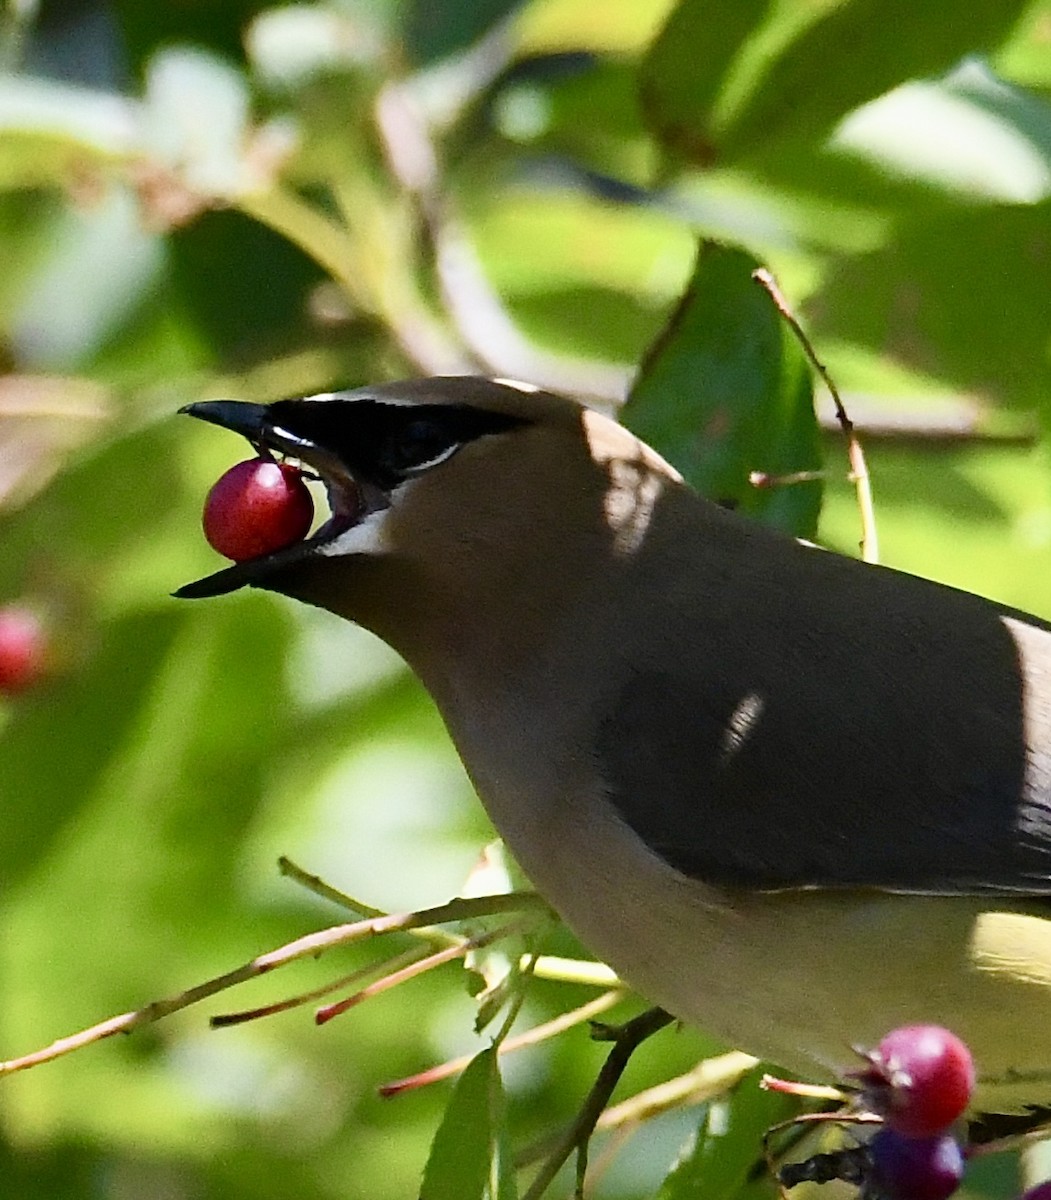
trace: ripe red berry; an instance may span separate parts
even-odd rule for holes
[[[965,1164],[962,1150],[954,1138],[946,1134],[925,1138],[917,1138],[905,1136],[885,1126],[876,1135],[869,1146],[876,1193],[890,1200],[946,1200],[957,1188],[963,1177]]]
[[[308,533],[313,517],[313,502],[300,470],[289,464],[261,458],[237,464],[226,472],[212,487],[206,500],[202,520],[205,537],[215,550],[234,561],[245,561],[286,547],[302,539]]]
[[[899,1028],[889,1033],[869,1055],[869,1065],[859,1076],[864,1099],[871,1109],[883,1116],[888,1127],[906,1136],[920,1138],[943,1132],[965,1111],[976,1081],[973,1062],[966,1043],[942,1026],[918,1024]]]
[[[39,681],[45,672],[48,646],[48,639],[42,622],[38,616],[28,609],[17,606],[0,608],[0,693],[12,695],[25,691]]]

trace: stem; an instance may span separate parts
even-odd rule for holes
[[[586,1150],[588,1141],[635,1049],[650,1036],[674,1021],[675,1017],[659,1008],[652,1008],[613,1031],[611,1035],[614,1045],[593,1086],[576,1117],[544,1162],[522,1200],[538,1200],[574,1151],[578,1152],[578,1195],[586,1164]]]
[[[870,478],[862,448],[837,388],[826,367],[818,357],[812,343],[793,312],[771,273],[763,267],[752,272],[752,278],[768,293],[779,313],[792,330],[808,359],[826,386],[833,400],[837,420],[847,440],[851,476],[855,485],[862,527],[861,552],[864,561],[874,563],[879,562],[879,551]]]
[[[151,1024],[227,989],[301,959],[316,957],[330,949],[386,933],[405,932],[435,924],[509,912],[548,911],[546,904],[534,893],[525,892],[474,898],[458,898],[444,905],[417,912],[384,915],[333,927],[307,935],[249,961],[241,966],[170,997],[151,1003],[140,1009],[114,1017],[27,1055],[0,1063],[0,1077],[48,1062],[118,1033],[129,1033],[140,1026]]]

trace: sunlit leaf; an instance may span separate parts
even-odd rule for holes
[[[884,170],[942,187],[964,196],[1011,202],[1036,202],[1051,194],[1051,103],[996,79],[983,63],[970,60],[943,80],[909,82],[853,112],[838,126],[832,137],[832,148],[870,160]]]
[[[820,505],[820,484],[813,482],[757,490],[749,480],[753,471],[774,476],[819,468],[820,448],[809,372],[800,348],[770,300],[751,277],[758,263],[746,252],[707,242],[699,250],[695,273],[675,313],[646,356],[622,416],[625,423],[668,458],[703,495],[757,515],[772,524],[806,536],[814,532]]]
[[[815,7],[812,15],[798,7],[683,0],[669,24],[670,33],[655,44],[646,79],[647,108],[653,125],[677,150],[700,162],[752,159],[774,143],[811,143],[824,136],[834,123],[853,108],[910,79],[943,73],[964,55],[992,48],[1009,32],[1026,6],[1023,0],[987,0],[968,6],[965,15],[946,5],[913,4],[910,0],[855,0]]]
[[[1026,6],[1025,0],[980,0],[967,6],[965,14],[948,5],[915,3],[911,0],[847,0],[821,15],[781,52],[734,111],[724,115],[717,142],[724,156],[752,155],[773,141],[809,141],[825,135],[835,121],[856,106],[911,78],[940,74],[950,68],[963,55],[991,48],[1009,32]]]

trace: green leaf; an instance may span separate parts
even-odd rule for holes
[[[665,142],[698,163],[750,159],[776,145],[810,143],[823,138],[844,114],[907,80],[944,73],[962,57],[994,48],[1012,29],[1026,5],[1022,0],[982,0],[961,10],[948,4],[916,4],[909,0],[856,0],[820,5],[737,3],[732,0],[682,0],[653,46],[642,70],[642,96],[651,125]]]
[[[423,66],[466,49],[522,4],[522,0],[475,0],[470,4],[436,4],[431,0],[409,0],[404,6],[403,25],[406,48],[412,61],[417,65]]]
[[[0,774],[4,778],[5,820],[0,827],[0,858],[9,884],[36,863],[90,801],[93,790],[134,733],[135,724],[180,627],[179,614],[173,611],[162,614],[152,613],[113,623],[106,631],[106,638],[87,666],[60,685],[45,688],[17,707],[0,740]]]
[[[494,1198],[511,1200],[506,1149],[502,1139],[503,1099],[495,1049],[490,1047],[478,1054],[460,1076],[434,1139],[425,1169],[419,1200],[482,1200],[490,1187]]]
[[[83,178],[88,168],[117,161],[134,150],[138,109],[130,99],[56,81],[5,75],[0,78],[0,188],[38,187],[67,184],[79,172]]]
[[[830,148],[869,160],[883,172],[916,179],[967,197],[1012,202],[1038,202],[1051,194],[1051,104],[1026,90],[1003,83],[982,61],[970,60],[941,80],[910,82],[853,112],[836,130]]]
[[[771,64],[751,91],[725,118],[717,138],[723,158],[739,158],[777,141],[807,141],[823,137],[843,114],[909,79],[943,73],[964,56],[992,48],[1009,33],[1026,6],[1024,0],[978,0],[962,9],[949,4],[918,4],[911,0],[852,0],[834,7],[805,28]]]
[[[705,163],[713,158],[714,148],[711,141],[711,113],[742,44],[757,25],[761,24],[769,8],[769,0],[723,0],[722,4],[704,0],[684,0],[674,10],[641,64],[639,85],[643,109],[653,128],[666,143],[675,147],[693,161]]]
[[[759,1066],[743,1078],[730,1097],[704,1106],[698,1129],[688,1142],[657,1194],[657,1200],[729,1200],[746,1195],[774,1195],[774,1183],[769,1176],[753,1177],[754,1167],[761,1161],[763,1136],[771,1126],[790,1117],[798,1108],[798,1103],[786,1095],[761,1089],[758,1084],[765,1068]]]
[[[823,333],[844,341],[862,344],[977,394],[1018,405],[1046,409],[1051,389],[1051,364],[1047,358],[1046,279],[1040,267],[1051,251],[1051,202],[1038,205],[947,209],[904,222],[893,242],[869,254],[846,257],[833,266],[819,301],[810,307]]]
[[[813,408],[811,379],[802,351],[767,295],[751,278],[759,263],[743,251],[705,241],[700,248],[694,275],[669,323],[647,355],[621,418],[629,427],[671,461],[703,496],[733,505],[796,535],[812,535],[820,509],[821,487],[816,481],[760,491],[748,479],[753,470],[773,475],[820,468],[819,430]]]

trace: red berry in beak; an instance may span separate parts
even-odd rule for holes
[[[284,548],[305,538],[313,519],[313,501],[299,469],[287,463],[279,463],[271,459],[259,458],[237,464],[220,477],[208,494],[203,513],[203,527],[206,538],[212,547],[227,558],[240,562],[259,557]]]

